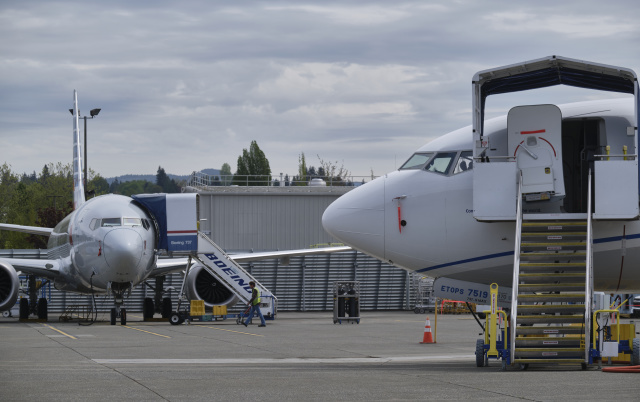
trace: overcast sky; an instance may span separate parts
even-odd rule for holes
[[[88,165],[103,177],[155,172],[160,165],[169,173],[184,174],[229,163],[235,173],[237,158],[255,139],[269,160],[273,173],[297,174],[299,153],[305,152],[308,166],[318,166],[318,157],[342,165],[354,175],[380,175],[395,169],[416,149],[440,135],[471,123],[471,77],[479,70],[554,55],[628,67],[640,73],[640,1],[556,1],[280,1],[4,1],[0,1],[0,163],[7,162],[14,172],[39,172],[46,163],[71,162],[72,154],[72,94],[77,89],[82,116],[94,108],[103,108],[98,118],[88,122]],[[562,102],[593,98],[593,91],[557,88],[538,92],[531,98],[519,93],[521,103]],[[506,113],[508,100],[490,101],[488,117]],[[606,93],[595,96],[617,97]]]

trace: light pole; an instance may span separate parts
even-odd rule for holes
[[[100,113],[101,109],[99,108],[94,109],[90,110],[90,117],[86,116],[78,117],[84,119],[84,177],[84,183],[85,193],[87,190],[87,177],[88,179],[87,172],[87,120],[88,118],[92,119]],[[70,112],[73,116],[73,109],[69,109]],[[79,115],[80,113],[79,109],[78,111]]]

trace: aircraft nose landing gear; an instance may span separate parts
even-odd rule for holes
[[[120,318],[121,325],[127,325],[127,320],[126,309],[122,308],[122,304],[124,303],[125,292],[130,292],[127,296],[131,294],[132,283],[111,283],[110,286],[111,291],[114,297],[114,301],[115,307],[111,309],[110,320],[110,325],[116,325],[117,318]]]
[[[116,322],[119,317],[120,319],[121,325],[125,325],[127,324],[126,317],[126,309],[122,308],[119,307],[121,306],[118,306],[111,309],[111,325],[116,325]]]

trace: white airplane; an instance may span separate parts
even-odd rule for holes
[[[638,211],[638,164],[637,160],[638,92],[637,78],[631,70],[554,56],[480,72],[474,76],[473,125],[446,134],[421,147],[396,171],[384,175],[343,195],[328,207],[323,216],[323,226],[332,236],[355,249],[402,268],[435,277],[486,285],[496,282],[500,287],[512,287],[517,215],[518,174],[523,173],[523,210],[525,219],[534,214],[552,219],[563,215],[586,219],[588,171],[594,169],[593,253],[595,290],[613,293],[640,293],[640,223]],[[512,108],[509,115],[484,121],[484,102],[488,95],[539,88],[559,84],[620,92],[631,94],[627,99],[610,99],[558,105],[538,105]]]
[[[161,312],[164,318],[172,314],[172,303],[170,298],[164,297],[163,280],[165,274],[186,270],[187,258],[159,259],[159,224],[138,199],[112,194],[96,197],[85,201],[85,190],[83,185],[81,152],[78,122],[79,115],[76,90],[74,92],[73,131],[74,211],[66,217],[53,229],[0,223],[1,229],[49,236],[47,259],[26,259],[8,258],[0,260],[0,311],[10,310],[15,304],[20,292],[19,272],[29,275],[29,298],[20,298],[20,318],[26,318],[31,314],[37,314],[39,318],[47,319],[47,300],[43,298],[37,300],[36,276],[53,281],[56,289],[90,295],[111,294],[114,299],[114,306],[111,310],[111,324],[115,325],[117,318],[126,325],[126,309],[122,308],[125,298],[135,286],[151,278],[156,278],[155,301],[149,298],[144,303],[144,317],[153,316],[153,312]],[[205,271],[196,263],[191,269],[186,283],[191,298],[205,300],[207,305],[229,305],[237,301],[232,292]],[[234,262],[341,251],[346,251],[348,247],[296,250],[233,255]]]

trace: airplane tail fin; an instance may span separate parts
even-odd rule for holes
[[[74,204],[74,210],[76,209],[85,202],[85,194],[82,165],[82,155],[80,142],[79,121],[79,114],[76,89],[74,91],[73,122],[73,168],[74,190],[73,202]]]

